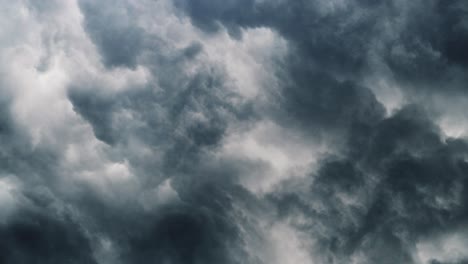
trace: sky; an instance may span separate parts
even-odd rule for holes
[[[468,0],[119,0],[0,0],[0,117],[0,263],[11,264],[268,264],[468,264],[468,66]]]

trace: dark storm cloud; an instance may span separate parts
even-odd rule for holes
[[[249,257],[242,247],[243,243],[238,225],[231,215],[233,199],[239,203],[247,193],[244,189],[236,184],[238,176],[245,167],[255,169],[258,165],[254,162],[249,162],[237,164],[230,160],[220,161],[210,155],[210,150],[217,147],[225,133],[227,122],[231,119],[244,119],[250,111],[249,104],[238,108],[231,104],[228,99],[237,97],[223,90],[223,79],[215,73],[201,73],[187,81],[184,87],[172,87],[175,83],[171,83],[162,91],[155,91],[153,86],[111,94],[100,94],[95,88],[71,87],[69,97],[75,111],[90,123],[97,138],[113,146],[126,145],[132,137],[137,137],[151,147],[163,151],[163,161],[150,160],[146,162],[132,157],[131,151],[125,154],[142,179],[147,178],[147,188],[162,181],[166,177],[171,176],[171,185],[177,192],[182,202],[169,205],[153,214],[130,209],[129,215],[125,215],[99,202],[99,198],[88,195],[87,199],[79,202],[81,211],[93,216],[99,229],[119,244],[123,263],[135,263],[143,261],[153,261],[173,263],[244,263]],[[118,115],[122,111],[132,112],[132,119],[122,122]],[[193,113],[204,115],[202,120],[193,119]],[[162,86],[170,80],[162,79]],[[159,111],[161,115],[154,115]],[[161,173],[166,174],[159,178]]]
[[[147,144],[154,146],[167,146],[173,148],[181,147],[188,151],[216,145],[222,138],[229,118],[246,118],[245,112],[249,112],[249,105],[245,104],[238,107],[229,102],[239,96],[224,91],[223,76],[213,72],[202,72],[181,82],[182,87],[173,87],[174,83],[160,90],[153,86],[138,88],[132,90],[107,94],[103,94],[95,87],[71,87],[69,97],[75,111],[85,118],[93,127],[94,132],[97,138],[111,145],[118,143],[124,144],[131,136],[141,137]],[[133,116],[124,122],[119,115],[126,110]],[[169,80],[164,77],[161,81],[162,86]],[[198,119],[193,115],[202,115]],[[174,78],[184,78],[180,75]],[[131,125],[136,122],[140,125]],[[182,145],[177,144],[180,140]]]
[[[233,203],[255,202],[243,188],[229,185],[221,180],[217,183],[206,177],[209,175],[199,175],[195,172],[190,175],[181,176],[175,179],[174,187],[180,195],[183,203],[178,205],[171,205],[159,211],[154,216],[146,216],[140,224],[144,227],[137,231],[133,230],[128,238],[125,238],[128,245],[123,257],[130,263],[140,262],[145,260],[166,261],[170,263],[239,263],[252,262],[251,258],[244,248],[244,240],[241,231],[247,229],[252,224],[246,221],[240,222],[233,213]],[[216,172],[210,171],[204,171],[212,177],[216,177]]]
[[[290,52],[284,61],[277,63],[275,75],[279,78],[281,93],[273,95],[272,102],[280,101],[281,104],[272,106],[272,110],[282,122],[301,126],[310,133],[318,136],[338,133],[342,137],[346,137],[346,131],[353,125],[368,126],[382,118],[385,111],[370,90],[356,82],[365,69],[367,55],[372,46],[374,39],[378,37],[379,15],[392,8],[382,1],[371,4],[359,0],[346,5],[346,7],[331,11],[324,10],[327,3],[299,1],[292,2],[282,1],[247,1],[242,4],[236,1],[218,5],[211,5],[205,1],[179,1],[180,8],[189,14],[195,25],[209,32],[216,31],[210,25],[224,24],[230,33],[241,29],[232,29],[233,25],[240,28],[267,26],[277,31],[290,42]],[[243,13],[235,12],[239,8],[243,8]]]
[[[141,28],[136,25],[135,21],[136,15],[129,5],[121,1],[103,1],[98,3],[90,1],[79,1],[80,7],[85,17],[84,24],[87,31],[94,43],[98,48],[102,56],[104,64],[109,67],[120,66],[135,67],[140,53],[144,44],[145,37],[145,33]],[[112,8],[108,7],[112,4]]]
[[[313,65],[323,70],[330,70],[337,74],[359,73],[359,67],[363,67],[365,56],[370,47],[378,29],[379,15],[386,12],[386,4],[382,1],[375,1],[371,6],[365,1],[351,1],[345,8],[337,7],[336,11],[324,11],[328,3],[319,1],[229,1],[225,3],[213,4],[205,0],[187,1],[177,1],[177,4],[190,15],[195,25],[210,32],[220,28],[213,25],[223,24],[231,31],[237,32],[243,27],[251,27],[266,26],[278,31],[287,39],[293,42],[297,49],[295,55],[306,56],[308,65]]]
[[[109,144],[124,141],[130,136],[140,136],[151,145],[160,145],[172,140],[180,129],[187,142],[197,146],[214,145],[220,140],[225,129],[227,120],[224,120],[223,111],[241,116],[243,109],[236,109],[228,102],[237,96],[224,89],[224,77],[222,70],[217,70],[215,64],[191,77],[184,73],[184,67],[203,51],[203,46],[195,41],[186,47],[174,50],[168,47],[166,43],[153,33],[147,32],[137,26],[136,20],[138,15],[133,7],[125,2],[119,2],[115,8],[104,8],[108,3],[95,3],[87,1],[80,1],[80,7],[85,17],[84,21],[85,29],[103,56],[106,66],[124,66],[133,68],[139,63],[149,69],[157,78],[145,87],[133,87],[129,91],[102,93],[98,83],[74,85],[70,90],[69,97],[76,111],[92,124],[96,137]],[[141,122],[143,127],[116,121],[116,114],[123,111],[128,111],[135,116],[128,122]],[[191,121],[189,114],[200,113],[206,117],[205,121]],[[106,36],[117,38],[121,36],[126,39],[107,39]],[[137,54],[145,54],[139,60]]]
[[[374,51],[381,55],[397,79],[409,89],[424,90],[430,89],[444,94],[447,90],[466,92],[466,48],[468,32],[467,12],[468,7],[465,1],[445,1],[441,0],[425,1],[416,1],[409,3],[386,1],[352,1],[344,3],[328,3],[324,1],[231,1],[226,4],[212,4],[206,1],[181,1],[180,6],[200,28],[212,32],[220,28],[219,24],[225,25],[229,32],[239,32],[241,28],[264,26],[270,27],[278,31],[296,47],[295,55],[305,56],[306,67],[313,65],[322,71],[326,71],[339,78],[355,79],[368,72],[368,61],[369,52]]]
[[[468,145],[464,140],[448,139],[444,140],[440,137],[438,129],[423,112],[415,107],[408,107],[381,121],[358,144],[350,143],[350,157],[327,159],[323,162],[319,171],[309,179],[308,187],[304,189],[304,193],[297,193],[296,187],[273,198],[278,205],[281,215],[303,214],[311,222],[301,223],[299,227],[315,238],[320,237],[321,247],[329,254],[329,258],[340,258],[363,252],[368,259],[366,263],[412,263],[411,254],[417,241],[430,234],[447,231],[458,226],[463,226],[467,219],[466,191],[461,187],[467,185],[468,165],[466,159],[468,152]],[[356,202],[347,204],[347,200]]]
[[[0,128],[0,134],[2,137],[2,139],[7,137],[12,134],[14,129],[14,125],[10,114],[8,100],[8,96],[4,95],[1,101],[0,102],[0,121],[1,119]]]
[[[29,209],[25,208],[16,213],[7,223],[0,225],[0,234],[2,238],[0,245],[0,261],[3,263],[32,263],[36,262],[45,263],[96,263],[93,257],[93,253],[90,242],[79,225],[73,222],[70,217],[65,215],[60,218],[54,218],[53,212],[38,208]]]
[[[467,18],[468,6],[465,1],[427,1],[421,9],[419,5],[411,7],[410,15],[407,19],[406,25],[398,36],[390,41],[385,52],[385,58],[389,66],[399,79],[405,83],[409,82],[415,89],[422,89],[431,88],[437,92],[444,93],[449,89],[466,93],[466,78],[467,54],[466,47],[468,39],[468,29]]]
[[[98,227],[97,232],[103,234],[117,245],[118,249],[119,259],[124,263],[155,262],[180,263],[219,263],[243,263],[249,257],[242,247],[243,243],[238,224],[230,213],[232,203],[229,189],[213,185],[197,183],[197,186],[176,188],[181,195],[182,202],[168,204],[154,212],[143,212],[138,208],[128,208],[123,212],[117,208],[111,208],[107,205],[99,202],[96,198],[90,197],[81,202],[80,211],[93,216],[94,225]]]
[[[192,1],[176,0],[175,5],[188,13],[192,19],[193,24],[208,32],[214,33],[221,29],[222,25],[226,26],[230,34],[235,37],[241,37],[240,28],[247,23],[255,21],[256,12],[254,6],[256,1],[250,0],[242,0],[238,1],[234,0],[230,0],[222,2],[215,2],[203,0]]]
[[[385,111],[369,89],[355,84],[367,71],[369,51],[377,49],[398,81],[410,89],[402,91],[409,94],[431,91],[441,94],[463,93],[466,85],[463,44],[466,28],[466,8],[462,2],[433,1],[402,6],[382,1],[371,4],[361,1],[325,14],[320,13],[320,2],[263,2],[246,5],[248,11],[233,18],[236,8],[225,4],[214,12],[201,13],[200,7],[207,3],[200,1],[189,1],[184,7],[196,24],[207,31],[207,25],[224,24],[231,33],[232,23],[242,27],[269,26],[281,33],[292,45],[292,55],[280,65],[279,75],[282,82],[282,104],[278,107],[289,120],[297,120],[305,130],[328,135],[337,131],[348,141],[344,158],[328,158],[323,161],[318,172],[302,182],[287,184],[271,197],[278,206],[279,214],[287,219],[298,214],[298,228],[319,242],[318,259],[327,263],[349,263],[350,257],[361,254],[363,263],[412,263],[416,261],[413,257],[416,242],[430,234],[449,231],[456,226],[462,226],[467,222],[463,188],[466,184],[468,148],[465,140],[443,139],[440,130],[423,110],[416,106],[407,107],[388,118],[384,118]],[[398,19],[404,19],[404,26],[394,32],[384,32],[384,23],[397,24]]]
[[[158,219],[154,219],[150,224],[149,230],[144,230],[139,234],[135,234],[131,237],[129,242],[131,247],[129,256],[128,257],[129,263],[137,263],[152,260],[157,260],[172,263],[195,263],[199,262],[220,263],[235,263],[229,253],[232,248],[228,248],[226,240],[232,240],[232,234],[236,235],[236,229],[227,225],[228,221],[219,217],[210,215],[201,211],[197,210],[192,207],[182,207],[178,211],[168,213]]]
[[[92,216],[96,229],[117,244],[120,259],[124,264],[151,261],[166,263],[240,263],[251,262],[245,249],[238,221],[233,214],[233,203],[240,203],[248,193],[236,183],[242,168],[259,166],[254,162],[236,164],[231,161],[218,160],[210,152],[218,147],[224,136],[228,123],[251,118],[252,112],[250,104],[227,89],[224,73],[214,65],[189,76],[184,71],[185,64],[196,59],[197,55],[203,51],[203,47],[196,42],[183,49],[158,51],[165,46],[160,42],[145,47],[141,46],[130,52],[112,49],[101,40],[101,31],[111,30],[108,34],[115,36],[111,29],[99,20],[106,15],[92,4],[82,4],[87,32],[101,50],[106,66],[118,66],[135,67],[134,61],[146,66],[158,78],[147,85],[114,92],[103,90],[99,83],[85,81],[70,86],[68,97],[75,111],[92,126],[96,138],[115,148],[121,148],[124,156],[135,169],[136,174],[145,182],[147,189],[157,185],[170,176],[172,188],[176,191],[181,201],[166,205],[154,212],[143,212],[140,208],[128,209],[123,213],[90,194],[84,199],[76,202],[80,211]],[[135,137],[151,149],[162,153],[162,160],[142,160],[126,148]],[[119,65],[115,64],[122,53],[130,56]],[[129,20],[130,26],[125,25],[121,31],[133,26]],[[144,38],[154,39],[149,32]],[[146,55],[138,59],[137,53]],[[124,117],[127,112],[131,117]]]
[[[236,42],[246,37],[242,30],[263,27],[271,29],[288,42],[287,55],[273,61],[273,73],[278,90],[262,87],[259,97],[265,96],[266,100],[246,99],[229,88],[228,67],[207,59],[209,41],[178,46],[142,26],[140,12],[151,12],[154,6],[123,1],[85,1],[78,3],[85,32],[98,51],[105,71],[146,69],[149,73],[144,84],[127,84],[121,89],[115,89],[99,78],[73,79],[67,88],[66,97],[80,121],[90,126],[95,138],[105,145],[104,157],[128,167],[133,180],[139,186],[111,197],[113,178],[98,188],[72,179],[73,169],[60,164],[64,151],[33,143],[33,139],[15,119],[9,96],[0,97],[0,180],[10,177],[19,181],[13,192],[16,207],[0,225],[0,263],[110,263],[114,260],[118,263],[268,263],[257,248],[249,248],[249,241],[256,240],[274,244],[259,230],[271,228],[276,223],[291,225],[313,263],[422,263],[416,258],[419,241],[464,228],[468,220],[468,144],[465,139],[447,137],[431,113],[431,105],[422,100],[426,92],[447,96],[462,96],[466,88],[467,46],[467,5],[462,1],[328,1],[241,1],[174,0],[177,18],[183,20],[185,16],[209,38],[226,30]],[[272,165],[260,159],[245,157],[237,158],[220,156],[228,134],[266,119],[281,128],[300,132],[304,141],[323,141],[329,149],[305,175],[285,179],[264,194],[254,193],[241,184],[241,178],[255,173],[267,174]],[[413,95],[405,104],[391,113],[373,93],[380,88],[365,86],[366,75],[376,74],[369,59],[373,53],[387,67],[404,95]],[[167,201],[149,198],[165,186],[172,192]],[[84,168],[96,182],[105,172]],[[52,8],[45,4],[32,4],[38,14]],[[459,263],[442,259],[432,259],[430,264]],[[265,251],[275,260],[277,247]],[[58,142],[63,149],[68,149],[68,142]]]
[[[49,263],[95,263],[90,243],[82,229],[68,214],[58,215],[51,205],[53,201],[52,194],[48,188],[54,188],[56,184],[56,175],[54,169],[56,164],[54,154],[49,151],[34,148],[30,143],[30,139],[15,122],[9,107],[9,103],[2,100],[0,107],[0,180],[14,177],[23,187],[12,192],[13,197],[19,201],[14,204],[13,212],[7,214],[6,219],[0,223],[0,263],[30,263],[34,262]],[[4,95],[3,99],[9,97]]]
[[[281,91],[282,103],[278,108],[278,112],[281,119],[287,122],[291,120],[311,133],[320,134],[340,133],[342,135],[353,125],[371,126],[384,117],[385,110],[368,88],[361,86],[350,81],[338,81],[329,74],[325,72],[313,70],[301,61],[298,63],[294,62],[290,65],[286,64],[288,71]]]
[[[142,170],[144,174],[153,173],[154,170],[163,170],[177,167],[187,159],[195,158],[200,149],[216,147],[223,138],[228,123],[250,119],[253,113],[251,103],[226,88],[226,75],[220,65],[208,64],[193,74],[186,74],[185,69],[189,63],[197,63],[197,56],[204,52],[202,44],[194,41],[185,47],[174,49],[153,33],[147,32],[140,37],[148,45],[132,48],[132,52],[145,54],[137,61],[149,70],[157,78],[152,78],[147,85],[130,87],[124,91],[108,91],[102,88],[100,83],[84,82],[71,85],[68,95],[75,111],[92,125],[95,136],[100,140],[110,145],[125,145],[134,138],[138,138],[148,146],[162,150],[164,157],[163,163]],[[97,8],[94,3],[83,2],[81,6],[84,14],[87,33],[92,35],[97,32],[109,30],[108,25],[100,20],[109,12],[118,11]],[[129,19],[115,24],[119,31],[135,27],[136,14],[129,12]],[[96,45],[106,50],[104,57],[114,58],[126,53],[111,49],[106,45],[91,37]],[[130,158],[137,168],[142,167],[141,160],[134,160]],[[120,3],[117,9],[125,11],[126,3]],[[135,67],[133,63],[120,66]],[[124,113],[130,114],[132,117],[123,117]],[[136,61],[138,56],[132,56]]]

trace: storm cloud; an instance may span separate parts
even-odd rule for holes
[[[86,263],[107,264],[150,263],[176,264],[223,263],[332,264],[357,263],[459,264],[468,262],[468,114],[468,2],[460,0],[372,1],[199,0],[35,1],[24,0],[12,2],[0,0],[0,56],[4,62],[0,67],[0,262],[8,264],[35,263]]]

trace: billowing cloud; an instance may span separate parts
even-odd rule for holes
[[[35,1],[23,0],[12,3],[0,0],[0,56],[4,62],[0,68],[0,237],[0,263],[168,263],[336,263],[411,263],[418,264],[467,263],[468,255],[464,252],[468,239],[468,148],[467,85],[468,5],[463,1],[368,1],[364,0],[340,1],[231,0],[222,2],[201,0]]]

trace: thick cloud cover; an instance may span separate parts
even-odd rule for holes
[[[331,263],[375,263],[454,264],[467,263],[468,229],[468,92],[468,2],[460,0],[372,1],[363,0],[341,1],[230,0],[226,1],[189,0],[95,1],[88,0],[0,1],[0,55],[3,62],[0,71],[0,262],[8,264],[35,263],[161,263],[165,264],[192,263]]]

